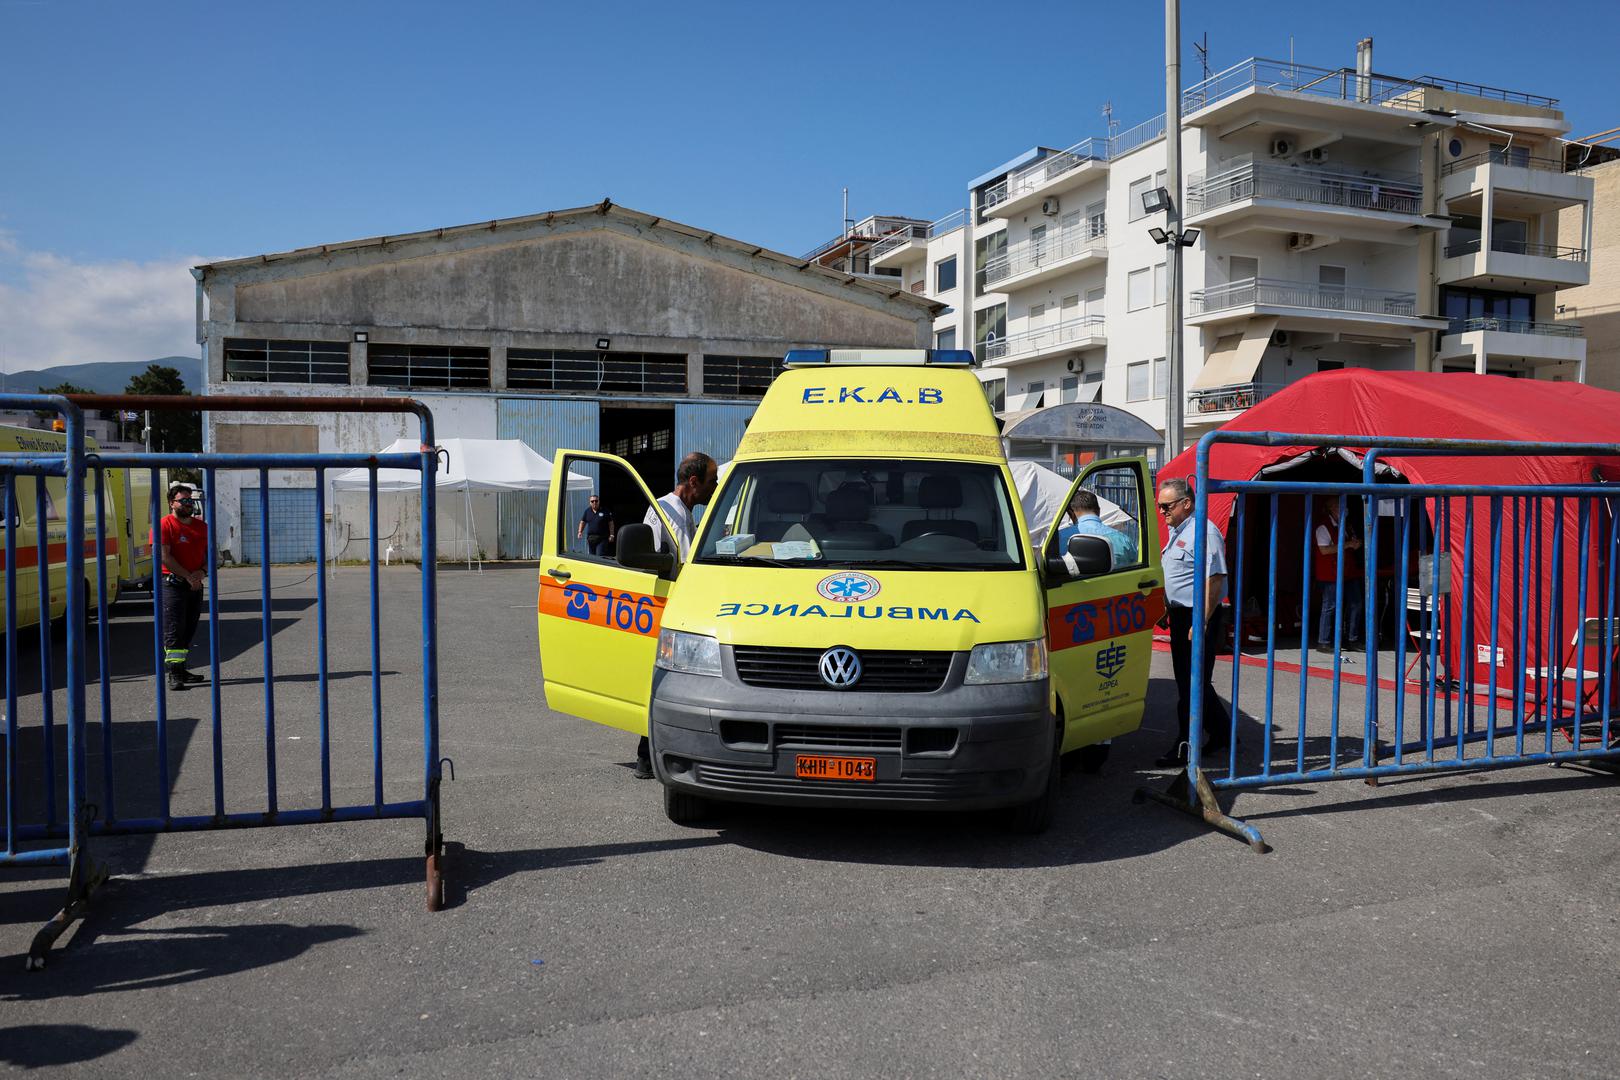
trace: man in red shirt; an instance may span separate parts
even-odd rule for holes
[[[178,482],[170,487],[171,513],[160,520],[162,569],[164,665],[170,690],[182,690],[206,680],[186,669],[189,649],[199,621],[207,561],[208,527],[196,515],[194,489]]]

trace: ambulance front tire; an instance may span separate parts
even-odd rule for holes
[[[1052,751],[1047,767],[1046,782],[1041,794],[1030,802],[1011,808],[1007,817],[1007,828],[1016,833],[1033,836],[1044,833],[1050,826],[1055,817],[1061,789],[1062,766],[1061,749],[1063,733],[1062,723],[1053,717],[1054,733]]]
[[[1109,758],[1111,747],[1109,743],[1105,742],[1085,746],[1076,751],[1077,764],[1081,772],[1087,774],[1097,774]]]
[[[666,784],[663,788],[664,806],[667,817],[672,823],[683,826],[700,824],[711,816],[713,809],[712,801]]]

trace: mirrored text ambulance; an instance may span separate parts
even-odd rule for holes
[[[1092,462],[1074,480],[1130,512],[1118,554],[1099,536],[1066,537],[1048,520],[1035,549],[988,402],[965,351],[834,350],[793,354],[764,398],[701,521],[688,561],[652,549],[652,530],[621,517],[614,555],[591,555],[578,533],[565,484],[552,485],[539,578],[539,642],[547,701],[553,709],[651,737],[653,765],[673,821],[696,821],[717,801],[857,807],[1010,808],[1013,827],[1032,832],[1046,828],[1057,800],[1061,755],[1137,729],[1143,714],[1153,627],[1163,609],[1157,531],[1144,459]],[[588,474],[603,491],[636,487],[646,503],[653,498],[622,458],[567,449],[558,453],[559,475]]]

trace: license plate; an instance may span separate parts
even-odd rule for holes
[[[796,755],[796,777],[803,779],[824,779],[869,782],[875,781],[875,758],[857,757],[840,757],[817,755]]]

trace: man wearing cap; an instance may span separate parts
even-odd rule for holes
[[[182,690],[206,680],[187,669],[189,651],[200,617],[209,539],[207,525],[197,517],[194,489],[182,482],[170,486],[170,513],[160,520],[160,550],[163,621],[164,664],[169,690]]]

